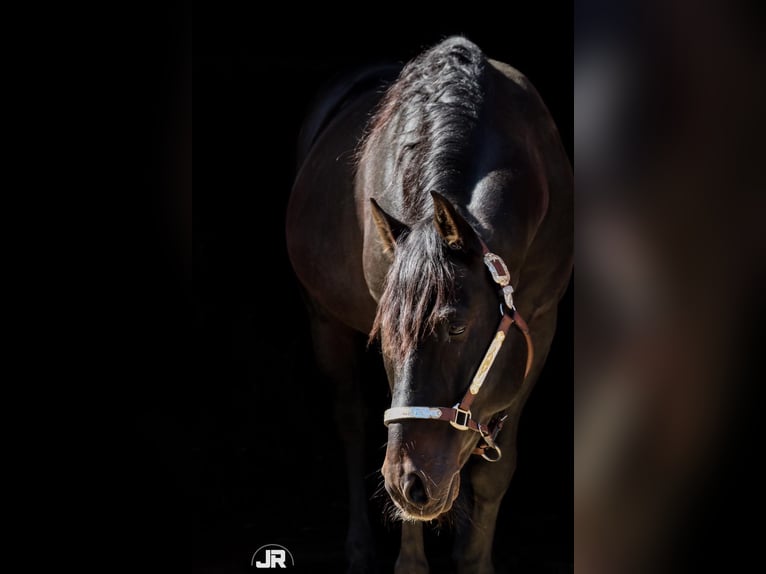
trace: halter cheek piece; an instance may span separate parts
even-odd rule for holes
[[[393,407],[384,412],[384,422],[386,426],[393,422],[409,419],[435,420],[448,422],[455,428],[462,431],[470,430],[479,433],[484,444],[474,449],[473,453],[480,455],[486,460],[493,462],[500,460],[502,453],[495,441],[508,415],[497,414],[488,424],[479,423],[472,418],[470,407],[478,394],[492,365],[506,338],[511,325],[515,324],[524,336],[527,347],[527,357],[525,371],[525,379],[528,374],[533,360],[533,345],[527,324],[515,308],[512,295],[514,290],[510,283],[510,272],[501,257],[489,251],[487,245],[482,241],[483,260],[496,284],[500,286],[502,295],[500,307],[501,319],[496,333],[479,366],[467,391],[460,401],[451,408],[411,406]]]

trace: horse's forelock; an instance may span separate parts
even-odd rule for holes
[[[397,250],[394,260],[388,272],[377,313],[370,336],[371,340],[380,335],[382,352],[398,366],[405,361],[408,355],[416,350],[419,342],[433,332],[442,316],[442,311],[454,302],[456,272],[454,263],[450,261],[441,239],[430,220],[413,229]]]

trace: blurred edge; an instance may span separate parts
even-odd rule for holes
[[[585,573],[695,570],[703,565],[737,571],[759,557],[759,535],[737,519],[743,509],[758,521],[763,510],[759,407],[763,402],[758,361],[762,347],[758,331],[763,313],[761,291],[766,285],[764,210],[764,50],[752,6],[737,2],[610,3],[588,0],[575,2],[575,135],[577,196],[576,253],[579,286],[576,298],[575,347],[575,571]]]

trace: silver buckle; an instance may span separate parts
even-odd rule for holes
[[[513,297],[513,287],[510,285],[505,285],[502,289],[504,300],[506,305],[509,310],[514,310],[515,308]]]
[[[501,257],[491,252],[486,252],[483,259],[492,276],[494,282],[504,287],[510,284],[510,273],[506,265]],[[494,264],[495,262],[499,263],[503,270],[503,274],[499,274],[497,269]]]
[[[459,430],[464,431],[469,429],[468,424],[471,418],[471,414],[470,410],[463,410],[459,408],[459,403],[453,406],[456,411],[454,420],[449,421],[450,425]]]

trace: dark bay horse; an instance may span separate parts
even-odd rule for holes
[[[351,571],[365,571],[371,566],[371,539],[362,473],[364,424],[358,365],[365,337],[379,337],[393,402],[386,412],[388,443],[382,470],[386,488],[402,520],[402,542],[396,572],[428,572],[421,526],[448,513],[459,495],[468,515],[457,523],[453,558],[457,572],[492,573],[492,544],[497,513],[516,466],[515,444],[520,414],[545,361],[556,327],[557,305],[571,277],[573,246],[573,181],[571,168],[550,113],[529,81],[511,66],[485,58],[479,48],[464,38],[451,38],[428,50],[401,69],[378,68],[365,71],[329,89],[305,123],[299,148],[299,170],[291,195],[287,217],[287,243],[292,265],[305,291],[318,366],[335,384],[335,418],[346,447],[350,496],[350,517],[347,550]]]

